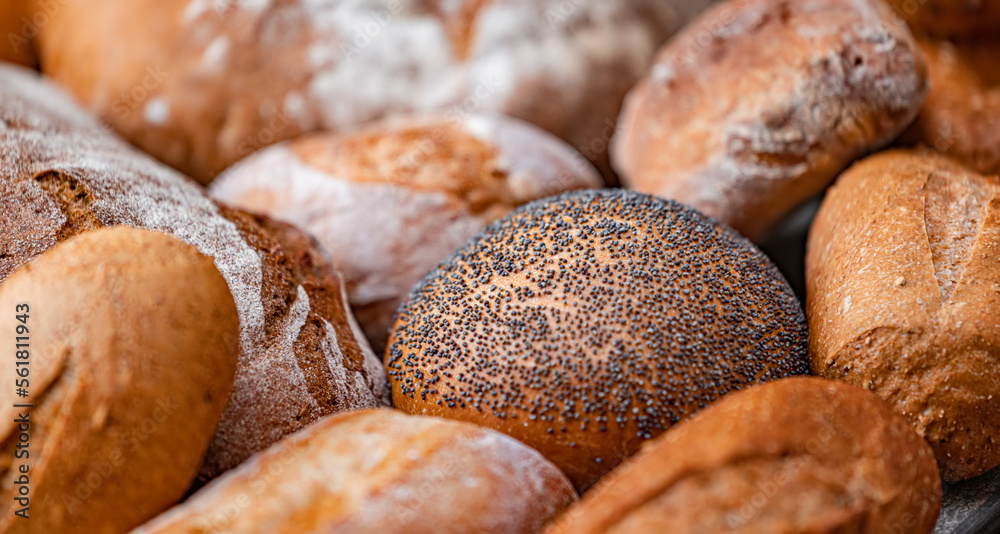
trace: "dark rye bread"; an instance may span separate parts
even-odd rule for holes
[[[239,343],[241,355],[233,393],[200,475],[204,481],[232,467],[276,441],[324,415],[346,410],[382,406],[389,402],[384,373],[346,307],[342,285],[324,253],[310,239],[288,225],[245,214],[212,201],[193,182],[129,148],[73,106],[68,97],[22,69],[0,68],[0,215],[0,282],[20,265],[69,237],[98,227],[124,225],[159,230],[183,240],[213,259],[232,291],[241,318]]]
[[[685,206],[635,192],[608,189],[569,193],[527,204],[494,224],[440,266],[415,288],[399,313],[385,357],[395,406],[405,411],[474,422],[503,431],[534,447],[565,472],[578,488],[586,488],[638,449],[640,444],[729,392],[756,383],[807,372],[805,319],[793,292],[766,256],[732,230]]]
[[[903,419],[871,392],[841,383],[813,378],[788,378],[730,395],[647,445],[633,460],[616,470],[548,528],[544,534],[704,534],[708,533],[827,534],[929,534],[934,527],[942,499],[942,489],[932,451]]]

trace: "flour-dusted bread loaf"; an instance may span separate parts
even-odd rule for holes
[[[49,20],[48,12],[57,9],[59,5],[52,5],[35,13],[33,9],[28,8],[27,0],[4,0],[0,5],[0,62],[10,62],[33,68],[37,63],[34,40],[40,30]],[[50,4],[57,4],[58,0],[50,0]]]
[[[778,534],[821,533],[884,534],[929,534],[933,529],[941,506],[942,488],[932,450],[909,425],[877,396],[860,388],[815,378],[788,378],[732,394],[650,443],[631,461],[613,472],[547,529],[545,534],[650,534],[759,533]]]
[[[926,65],[905,25],[896,23],[891,12],[881,0],[729,0],[710,9],[666,45],[648,75],[628,96],[612,158],[625,184],[637,190],[680,201],[714,217],[754,240],[765,238],[768,230],[794,207],[823,190],[850,161],[892,141],[914,118],[927,90]]]
[[[919,43],[927,59],[930,83],[930,91],[916,120],[903,136],[902,141],[907,144],[921,144],[952,156],[979,172],[986,174],[1000,174],[1000,29],[992,39],[951,42],[920,38]]]
[[[163,233],[118,226],[89,232],[66,240],[21,267],[0,286],[0,339],[8,350],[0,360],[0,372],[9,379],[9,387],[0,388],[0,436],[4,461],[0,465],[0,530],[12,534],[103,534],[124,533],[173,505],[189,489],[229,398],[237,365],[239,321],[231,293],[212,261],[193,247]]]
[[[489,110],[526,119],[562,137],[596,162],[603,161],[624,94],[640,78],[660,44],[711,0],[492,0],[295,0],[282,2],[190,0],[95,0],[67,3],[38,38],[43,67],[133,143],[205,184],[235,161],[264,146],[314,130],[337,130],[403,111],[443,108],[456,115]]]
[[[500,116],[474,115],[463,117],[431,116],[394,119],[345,134],[326,133],[309,135],[263,150],[241,162],[212,184],[212,195],[227,204],[294,223],[320,240],[345,278],[350,304],[377,353],[382,352],[395,312],[411,288],[441,261],[490,223],[522,203],[574,189],[600,187],[602,180],[587,160],[554,137],[526,123]]]
[[[330,413],[387,405],[388,391],[384,370],[368,346],[347,307],[341,283],[324,252],[299,231],[285,224],[255,217],[214,202],[194,183],[128,147],[75,107],[66,95],[24,69],[0,67],[0,266],[0,282],[21,265],[68,237],[96,228],[123,225],[158,230],[183,240],[213,259],[232,292],[240,317],[240,359],[232,396],[206,459],[201,478],[208,478],[235,465],[283,437]]]
[[[811,229],[807,258],[807,313],[810,324],[810,356],[813,373],[862,386],[879,394],[899,412],[905,415],[934,449],[945,481],[974,477],[1000,464],[1000,327],[997,320],[1000,294],[1000,178],[981,176],[934,152],[889,151],[865,159],[844,173],[827,195]]]
[[[466,533],[531,534],[539,531],[543,525],[577,498],[572,486],[561,472],[532,449],[500,433],[472,425],[435,418],[410,416],[392,410],[373,410],[329,417],[282,441],[217,480],[160,517],[139,529],[134,534],[157,534],[203,532],[251,534],[297,534],[303,532],[358,534],[462,534]]]
[[[651,438],[727,393],[756,383],[807,372],[805,320],[792,290],[766,256],[732,230],[681,204],[626,190],[606,189],[577,191],[529,203],[495,223],[444,262],[416,286],[397,317],[385,356],[395,407],[410,413],[433,415],[472,422],[503,431],[537,449],[567,474],[579,489],[586,489]]]
[[[994,0],[887,0],[895,12],[900,17],[916,30],[940,37],[995,37],[1000,35],[1000,1]]]

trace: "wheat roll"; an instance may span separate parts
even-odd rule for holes
[[[810,232],[807,256],[807,313],[810,325],[810,358],[813,373],[871,389],[907,418],[935,451],[944,480],[951,481],[974,477],[1000,464],[1000,375],[995,364],[1000,353],[1000,327],[995,319],[1000,300],[1000,179],[980,175],[935,152],[891,151],[865,159],[844,173],[826,197]]]
[[[239,348],[238,312],[226,283],[211,260],[191,246],[159,232],[120,227],[90,231],[65,241],[22,267],[0,285],[0,338],[6,348],[27,342],[27,359],[15,359],[15,354],[0,359],[0,374],[11,378],[11,387],[0,388],[0,428],[4,461],[0,474],[1,530],[10,533],[124,533],[180,500],[196,475],[232,389]],[[27,465],[29,503],[17,503],[21,486],[15,484]],[[15,397],[14,376],[26,377],[27,396]],[[29,520],[14,515],[24,504]],[[15,407],[15,403],[35,405],[30,409]],[[27,413],[27,423],[16,422]]]

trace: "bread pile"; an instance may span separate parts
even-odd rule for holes
[[[92,0],[10,0],[0,11],[0,230],[0,531],[21,533],[486,532],[494,533],[932,532],[956,482],[977,477],[1000,465],[1000,330],[994,312],[1000,305],[1000,8],[996,2],[953,0],[541,0]],[[804,294],[797,296],[760,244],[785,227],[785,218],[810,198],[821,207],[809,224],[806,252],[765,249],[803,264]]]

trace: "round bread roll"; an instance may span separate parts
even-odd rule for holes
[[[616,470],[548,528],[545,534],[763,532],[776,534],[849,532],[858,534],[929,533],[933,531],[942,500],[941,482],[932,450],[903,419],[875,395],[860,388],[815,378],[788,378],[730,395],[646,446],[635,458]]]
[[[565,472],[578,488],[583,490],[638,449],[639,445],[728,392],[756,383],[807,372],[806,329],[802,311],[791,289],[767,257],[731,230],[680,204],[633,192],[607,189],[574,192],[528,204],[496,223],[447,260],[417,286],[399,312],[385,357],[395,406],[410,413],[433,415],[473,422],[505,432],[536,449]]]
[[[404,111],[444,108],[458,115],[479,111],[499,112],[528,120],[567,140],[594,161],[603,162],[624,94],[641,76],[660,44],[711,0],[493,0],[410,0],[320,1],[96,0],[68,3],[39,36],[40,56],[46,71],[133,143],[205,184],[231,164],[259,148],[314,130],[334,131]]]
[[[842,175],[826,197],[811,230],[807,256],[807,311],[810,323],[810,358],[813,373],[859,385],[876,392],[909,420],[934,449],[945,481],[974,477],[1000,464],[1000,375],[996,363],[1000,353],[1000,330],[995,317],[1000,303],[1000,211],[1000,179],[980,176],[945,157],[931,152],[890,151],[865,159]]]
[[[7,533],[123,533],[156,515],[182,498],[194,478],[232,389],[238,351],[239,318],[229,288],[211,260],[191,246],[162,233],[119,227],[93,231],[67,240],[22,267],[0,286],[0,340],[8,350],[0,362],[0,375],[10,378],[9,387],[0,388],[0,432],[4,462],[0,474],[0,494],[3,500],[0,530]]]
[[[903,137],[904,144],[921,144],[950,155],[983,174],[1000,174],[1000,40],[985,40],[955,43],[922,39],[920,43],[928,62],[931,88],[916,120]]]
[[[577,497],[566,477],[535,451],[509,437],[481,427],[434,418],[408,416],[393,410],[373,410],[330,417],[279,443],[209,485],[178,506],[138,530],[134,534],[161,534],[190,532],[292,534],[306,532],[404,534],[486,532],[500,534],[533,534]]]
[[[157,230],[179,238],[213,259],[230,288],[240,316],[240,356],[233,393],[208,452],[200,478],[206,480],[325,415],[342,411],[389,405],[389,392],[384,370],[348,310],[341,282],[325,253],[314,241],[286,224],[255,217],[212,201],[196,184],[135,151],[96,124],[61,92],[24,69],[0,66],[0,212],[0,280],[37,255],[76,234],[102,227],[122,225]]]
[[[47,11],[55,10],[57,6],[45,5],[47,9],[40,9],[36,12],[27,8],[25,4],[28,0],[4,0],[0,7],[0,61],[10,62],[29,67],[35,67],[37,63],[34,46],[34,40],[37,36],[41,26],[47,24],[48,20]],[[49,0],[52,5],[60,0]],[[29,12],[35,15],[29,18]]]
[[[887,0],[897,14],[912,27],[917,30],[941,37],[969,37],[973,36],[994,37],[1000,34],[1000,1],[994,0]]]
[[[852,160],[892,141],[912,122],[927,91],[926,66],[905,25],[893,24],[891,11],[879,0],[807,0],[791,2],[768,0],[729,0],[709,10],[677,36],[660,53],[649,75],[628,95],[612,157],[624,183],[637,190],[680,201],[722,221],[755,241],[763,240],[772,226],[798,205],[822,191]]]
[[[382,353],[395,312],[410,289],[442,260],[490,223],[525,202],[574,189],[602,186],[601,178],[586,160],[549,134],[512,118],[477,115],[455,118],[437,115],[393,120],[346,134],[325,133],[310,135],[262,151],[237,164],[211,186],[212,196],[231,205],[294,223],[319,239],[344,275],[351,306],[377,353]]]

